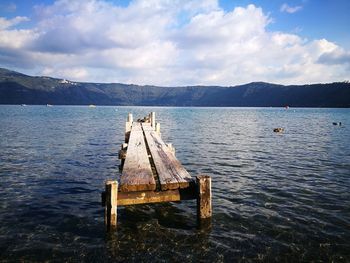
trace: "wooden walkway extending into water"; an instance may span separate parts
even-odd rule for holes
[[[137,121],[133,121],[133,116],[129,112],[125,128],[125,141],[122,145],[119,155],[121,162],[122,173],[119,182],[116,180],[108,180],[105,185],[105,191],[103,194],[103,204],[105,207],[105,223],[108,228],[117,226],[117,207],[121,206],[165,202],[170,202],[193,199],[197,199],[197,216],[199,223],[206,222],[210,219],[212,214],[211,201],[211,178],[206,175],[200,175],[195,178],[191,177],[190,175],[175,156],[175,148],[170,144],[164,143],[161,137],[160,130],[160,124],[155,122],[155,113],[153,112],[147,116]]]

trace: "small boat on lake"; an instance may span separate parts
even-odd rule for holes
[[[96,108],[96,105],[90,104],[92,105],[87,106],[90,108]]]

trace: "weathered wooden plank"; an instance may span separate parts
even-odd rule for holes
[[[161,191],[150,191],[128,192],[119,192],[117,202],[118,206],[123,206],[141,204],[153,203],[168,202],[174,202],[184,200],[189,200],[196,199],[197,195],[195,189],[189,188],[183,188],[185,189],[180,189]]]
[[[151,123],[142,123],[142,129],[145,131],[154,131],[154,129],[151,125]]]
[[[169,149],[171,153],[175,156],[175,149],[172,144],[173,143],[167,143],[166,145]]]
[[[140,123],[133,122],[131,131],[126,156],[120,181],[120,191],[126,192],[130,191],[134,191],[155,190],[156,186],[148,156],[145,142],[142,129]]]
[[[117,206],[124,206],[138,204],[154,203],[163,202],[172,202],[184,200],[198,199],[197,183],[193,180],[188,188],[170,190],[162,191],[147,191],[125,192],[118,192],[117,201]],[[106,191],[101,193],[101,204],[104,208],[106,204]]]
[[[154,131],[150,131],[146,125],[145,126],[144,131],[147,143],[154,162],[161,186],[161,190],[175,189],[180,188],[186,188],[192,180],[191,176],[189,174],[175,157],[172,153],[170,149],[162,140],[158,134]]]

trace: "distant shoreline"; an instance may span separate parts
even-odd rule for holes
[[[306,107],[311,108],[350,108],[350,83],[346,81],[326,84],[291,85],[287,86],[262,82],[255,82],[231,87],[213,86],[192,86],[174,87],[142,86],[129,84],[111,83],[82,83],[46,77],[33,77],[16,72],[0,68],[0,104],[55,105],[92,105],[117,106],[182,107],[281,107],[288,106],[292,108]]]
[[[279,108],[288,111],[288,110],[299,109],[350,109],[350,106],[348,107],[304,107],[306,106],[300,107],[296,106],[298,107],[289,106],[289,109],[285,109],[285,106],[187,106],[155,105],[103,105],[93,104],[97,107],[114,107],[127,108],[131,107],[142,108],[198,108],[196,109],[204,108],[202,109],[208,108],[212,109],[215,108],[222,109],[226,108],[230,109],[235,108],[240,108],[244,109],[249,108],[249,109],[260,108],[266,108],[266,109],[270,108],[277,109]],[[85,104],[60,104],[54,105],[53,103],[52,107],[84,107],[89,108],[89,105]],[[37,107],[47,107],[47,105],[45,104],[26,104],[26,106],[33,107],[33,106]],[[20,104],[0,104],[0,106],[23,106]]]

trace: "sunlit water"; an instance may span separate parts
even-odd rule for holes
[[[286,262],[297,261],[350,262],[350,109],[342,109],[208,108],[77,107],[11,106],[0,106],[0,261],[61,261],[188,262],[240,262],[259,261]],[[193,176],[203,173],[212,176],[213,210],[212,227],[211,231],[199,230],[196,226],[196,201],[135,206],[118,209],[118,231],[107,235],[105,231],[100,196],[106,179],[119,177],[117,153],[124,138],[124,124],[128,112],[132,112],[135,118],[143,116],[155,110],[164,141],[173,143],[176,149],[176,156]],[[285,133],[277,134],[272,131],[277,127],[285,127]],[[343,126],[333,126],[332,122],[340,122]]]

